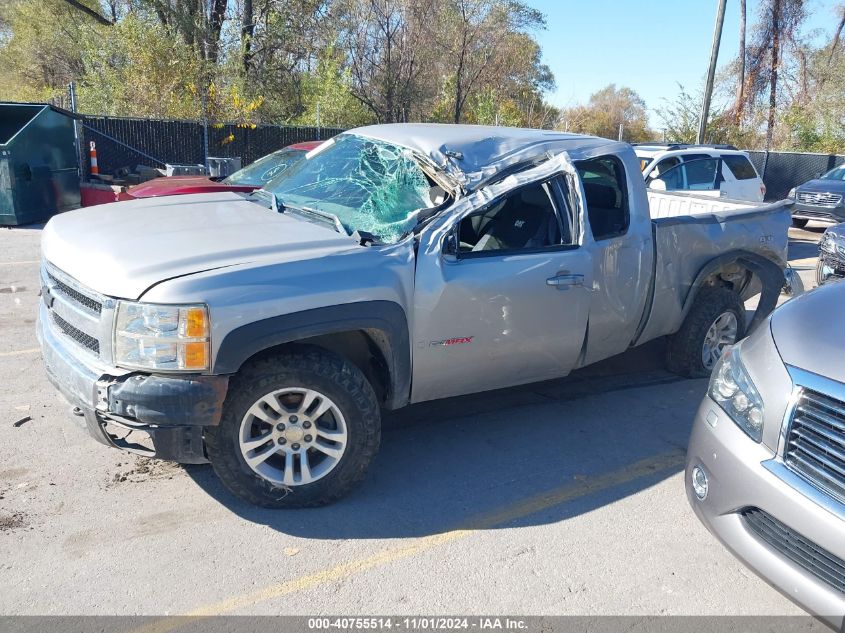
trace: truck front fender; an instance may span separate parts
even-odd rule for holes
[[[752,332],[776,307],[779,294],[785,281],[783,266],[773,260],[749,251],[732,251],[715,258],[706,264],[698,273],[683,304],[682,319],[686,317],[694,302],[701,288],[723,271],[728,270],[731,266],[738,265],[750,271],[760,279],[761,285],[761,296],[753,318],[747,329],[748,333]]]
[[[373,340],[382,353],[389,372],[389,391],[385,405],[389,408],[398,408],[408,402],[411,380],[411,355],[408,322],[405,312],[398,304],[391,301],[368,301],[335,305],[267,318],[238,327],[227,334],[219,345],[213,366],[213,374],[235,374],[245,362],[258,353],[286,343],[291,343],[318,336],[354,331],[377,331],[380,335]]]

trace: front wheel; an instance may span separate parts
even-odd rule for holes
[[[745,310],[739,295],[732,290],[722,287],[709,287],[700,290],[683,324],[678,332],[670,337],[667,356],[667,364],[670,371],[688,377],[705,377],[710,375],[714,366],[726,349],[737,342],[744,336],[745,326]]]
[[[208,456],[218,477],[231,492],[250,503],[266,507],[310,507],[328,504],[345,495],[363,478],[380,442],[380,409],[372,387],[359,369],[339,356],[321,349],[303,347],[291,352],[257,362],[244,369],[231,380],[220,425],[209,429],[206,434]]]

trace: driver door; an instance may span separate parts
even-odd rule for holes
[[[542,165],[484,189],[456,204],[452,212],[424,231],[418,252],[413,322],[413,402],[487,390],[564,376],[578,363],[584,345],[593,274],[590,252],[582,247],[581,190],[577,174],[564,153]]]

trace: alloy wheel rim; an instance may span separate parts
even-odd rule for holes
[[[313,389],[293,387],[273,391],[258,399],[249,409],[242,420],[238,437],[241,454],[248,468],[271,483],[287,486],[299,486],[312,483],[326,476],[339,464],[348,444],[348,430],[343,414],[330,398]]]
[[[712,370],[716,363],[721,357],[725,350],[736,342],[738,330],[738,321],[736,315],[732,312],[724,312],[716,318],[707,331],[702,349],[702,362],[706,370]]]

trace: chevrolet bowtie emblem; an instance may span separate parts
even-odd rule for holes
[[[42,299],[44,303],[48,308],[52,308],[55,300],[55,298],[51,292],[50,288],[47,286],[42,286]]]

